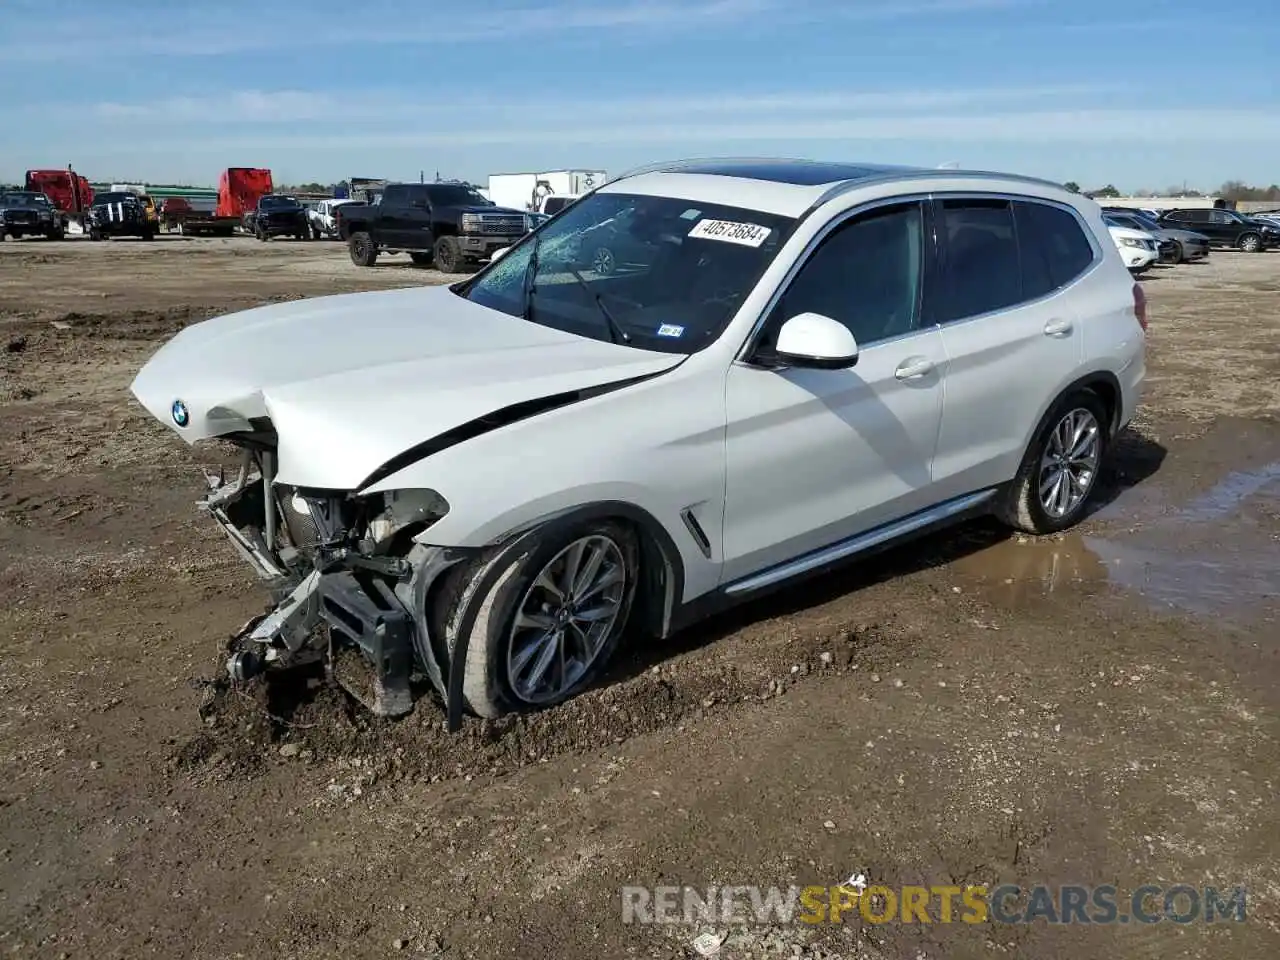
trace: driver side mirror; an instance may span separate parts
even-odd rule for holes
[[[855,338],[845,325],[827,316],[815,313],[801,313],[785,321],[779,330],[775,346],[761,357],[773,365],[827,370],[848,369],[857,364],[859,349]]]

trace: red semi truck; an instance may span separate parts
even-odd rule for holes
[[[56,207],[69,217],[82,222],[84,212],[92,203],[94,193],[87,179],[77,174],[70,166],[64,170],[27,170],[25,190],[44,193]]]
[[[271,170],[262,168],[229,168],[222,173],[219,182],[216,215],[220,217],[231,217],[242,218],[245,214],[255,210],[261,197],[273,193],[273,183]]]
[[[260,197],[271,193],[273,188],[271,170],[262,168],[229,168],[220,175],[216,206],[212,211],[198,209],[196,205],[179,198],[166,200],[161,214],[165,231],[173,231],[190,236],[230,236],[242,227],[245,214],[255,210]]]

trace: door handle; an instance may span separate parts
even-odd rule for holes
[[[1071,320],[1059,319],[1049,321],[1044,328],[1045,335],[1058,338],[1064,337],[1070,334],[1074,328]]]
[[[922,357],[910,357],[899,365],[895,371],[895,377],[901,381],[920,379],[934,371],[936,365],[931,361]]]

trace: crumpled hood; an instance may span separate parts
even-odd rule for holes
[[[351,490],[395,455],[453,428],[513,404],[660,372],[676,367],[684,357],[583,338],[529,322],[468,302],[443,286],[334,296],[271,305],[216,318],[185,328],[158,351],[139,371],[130,389],[147,410],[189,442],[249,429],[250,418],[269,417],[279,437],[277,479],[292,485]],[[183,410],[188,423],[178,425]]]

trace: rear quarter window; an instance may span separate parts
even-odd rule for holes
[[[1039,297],[1072,282],[1089,268],[1095,257],[1094,249],[1078,218],[1068,210],[1048,204],[1029,201],[1019,201],[1014,204],[1024,276],[1024,300]],[[1116,217],[1122,223],[1130,218]]]

